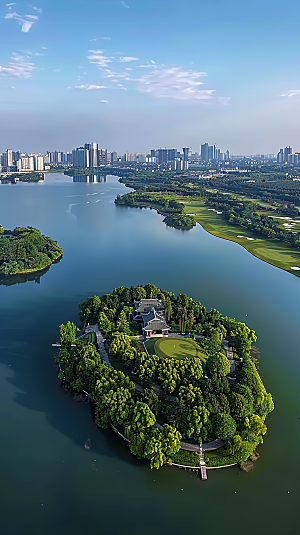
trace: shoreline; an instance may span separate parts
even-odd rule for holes
[[[224,236],[221,232],[215,231],[208,229],[205,223],[202,219],[200,222],[201,217],[196,214],[194,216],[196,223],[200,225],[204,230],[215,237],[236,243],[242,247],[255,257],[264,262],[275,267],[283,270],[290,274],[300,277],[300,271],[292,270],[266,259],[259,255],[254,252],[245,245],[251,240],[245,240],[246,243],[244,244],[239,241],[232,236]],[[155,206],[154,206],[149,203],[141,204],[132,205],[122,204],[116,206],[125,206],[131,208],[147,208],[155,210],[158,214],[164,216],[166,215]],[[259,237],[249,243],[260,240],[265,240],[265,238]],[[293,249],[286,248],[290,254],[293,254]],[[278,245],[277,241],[270,239],[270,242]],[[185,208],[191,203],[188,202],[184,202]],[[238,233],[241,227],[237,227],[236,233]],[[299,254],[299,263],[300,261],[300,254],[296,249],[295,252]],[[241,232],[249,232],[246,228]],[[178,199],[182,202],[182,198]]]
[[[39,273],[49,268],[54,264],[59,262],[63,257],[63,255],[62,253],[59,257],[45,266],[36,270],[20,271],[16,273],[12,273],[4,274],[0,273],[0,280],[3,276],[3,278],[8,277],[12,277],[20,275],[24,275],[34,273]]]

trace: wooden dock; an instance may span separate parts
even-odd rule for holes
[[[202,444],[200,444],[200,465],[201,479],[203,480],[207,480],[207,473],[205,461],[204,456],[204,454],[202,450]]]

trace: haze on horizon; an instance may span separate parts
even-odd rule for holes
[[[40,1],[36,6],[22,0],[15,3],[1,3],[0,8],[0,125],[0,153],[8,148],[25,151],[68,150],[93,140],[109,150],[147,152],[152,148],[162,146],[176,147],[189,146],[198,152],[200,143],[208,142],[236,154],[274,153],[287,144],[300,151],[299,129],[300,115],[300,83],[298,66],[300,3],[292,0],[286,10],[278,0],[216,0],[213,5],[202,0],[125,0],[66,0]]]

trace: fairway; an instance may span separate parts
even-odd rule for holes
[[[208,209],[208,206],[204,204],[203,199],[193,199],[185,202],[187,213],[194,213],[196,221],[207,231],[216,236],[225,239],[235,242],[242,246],[255,256],[266,262],[290,272],[297,276],[300,276],[300,272],[291,270],[292,266],[300,266],[300,258],[299,249],[289,247],[289,245],[274,239],[265,238],[260,235],[256,235],[243,227],[235,225],[230,225],[223,215],[218,215],[214,212]],[[242,235],[255,238],[251,242],[244,237],[237,237]]]
[[[195,357],[199,358],[203,361],[207,360],[207,355],[202,352],[200,347],[195,341],[185,338],[180,339],[178,338],[169,337],[167,338],[159,338],[155,340],[153,348],[153,352],[158,356],[164,358],[175,358],[180,360],[182,359]]]

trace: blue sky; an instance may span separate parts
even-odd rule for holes
[[[200,0],[59,0],[43,1],[31,4],[24,1],[0,4],[0,152],[10,148],[26,151],[67,150],[94,140],[109,150],[146,152],[157,146],[191,147],[197,151],[201,142],[217,143],[220,148],[238,154],[275,153],[282,146],[290,143],[295,150],[300,151],[299,126],[300,122],[299,35],[300,3],[294,0],[285,5],[276,0],[216,0],[211,2]]]

